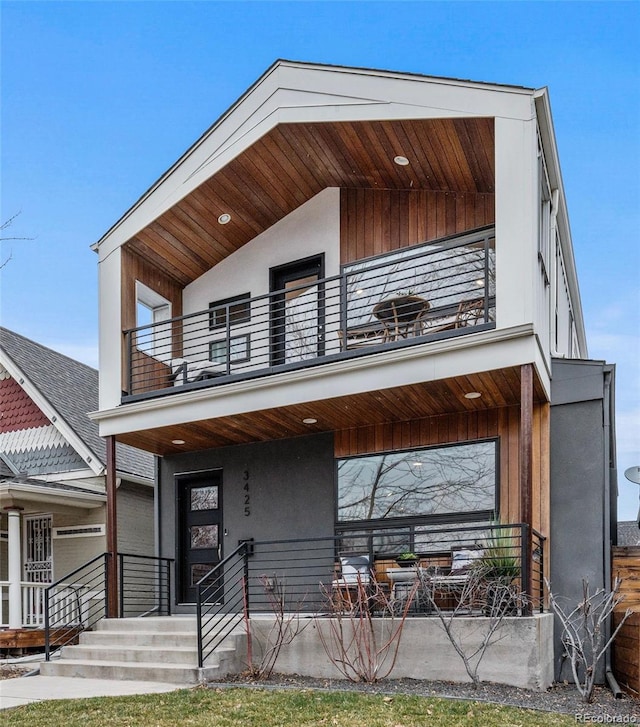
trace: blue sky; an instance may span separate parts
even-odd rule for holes
[[[0,318],[2,325],[93,365],[97,362],[97,258],[89,248],[186,149],[276,58],[380,68],[549,89],[569,211],[591,357],[617,363],[617,423],[621,520],[636,517],[639,488],[623,479],[624,468],[640,464],[640,297],[638,284],[640,233],[640,4],[636,2],[103,2],[1,2],[2,44],[1,221],[21,212],[5,235],[31,237],[28,241],[4,241],[0,262],[12,257],[0,273]]]

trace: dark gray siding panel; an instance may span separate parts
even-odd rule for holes
[[[224,521],[223,556],[232,552],[240,539],[271,540],[332,536],[334,531],[334,456],[333,433],[209,450],[165,458],[160,461],[160,536],[161,556],[176,557],[176,495],[174,478],[176,474],[221,468],[223,472],[223,513]],[[250,516],[244,516],[244,471],[249,473]]]
[[[551,587],[555,594],[575,604],[582,598],[582,579],[588,580],[591,590],[607,586],[610,544],[609,523],[609,465],[607,419],[604,382],[606,365],[601,362],[587,361],[554,361],[550,430],[551,436],[550,468],[551,482],[550,519]],[[556,619],[555,638],[556,678],[571,678],[567,664],[562,665],[561,629]]]

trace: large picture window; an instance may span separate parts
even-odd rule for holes
[[[478,520],[498,510],[497,495],[497,440],[491,440],[455,445],[391,452],[340,459],[337,464],[338,476],[337,521],[341,523],[436,516],[440,519],[462,515],[477,515]]]

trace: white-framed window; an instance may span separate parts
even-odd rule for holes
[[[171,303],[158,293],[139,281],[136,281],[136,328],[144,327],[136,332],[135,348],[163,361],[170,361],[172,348],[170,323],[162,323],[171,319]]]

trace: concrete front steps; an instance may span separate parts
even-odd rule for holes
[[[198,668],[196,622],[195,617],[175,617],[104,619],[96,625],[95,630],[81,633],[78,645],[62,647],[59,657],[41,664],[40,673],[45,676],[59,676],[163,682],[191,685],[213,680],[227,674],[242,671],[246,665],[246,636],[242,627],[236,627],[205,663],[204,668]]]

